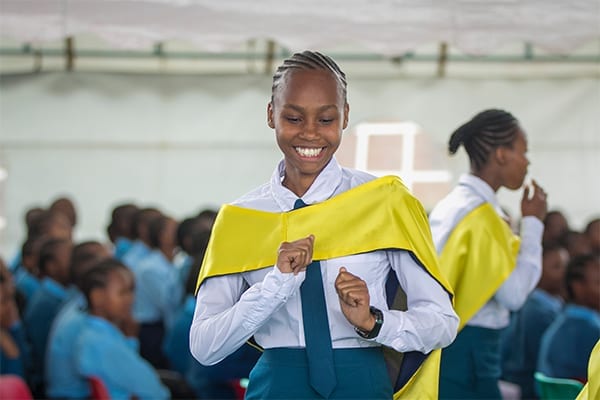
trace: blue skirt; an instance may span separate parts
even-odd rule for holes
[[[502,399],[498,384],[501,373],[500,348],[500,330],[479,327],[465,326],[457,336],[454,342],[441,352],[439,399]]]
[[[259,399],[317,399],[322,397],[312,389],[309,382],[306,353],[305,349],[277,348],[266,349],[251,372],[246,395],[246,400]],[[393,395],[392,387],[384,359],[382,350],[379,346],[368,348],[334,349],[334,355],[337,385],[329,399],[391,399]]]

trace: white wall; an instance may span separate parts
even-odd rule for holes
[[[56,195],[69,194],[76,200],[80,219],[76,234],[79,239],[95,238],[105,240],[104,230],[111,208],[120,201],[131,200],[142,205],[155,205],[178,218],[233,199],[268,179],[280,156],[273,139],[273,132],[265,126],[265,109],[270,93],[270,77],[253,75],[221,76],[182,76],[85,73],[57,73],[0,77],[0,165],[8,170],[8,179],[0,184],[0,211],[6,215],[7,227],[0,235],[0,255],[9,258],[23,239],[23,216],[26,209],[36,205],[47,205]],[[550,207],[564,210],[574,226],[579,229],[591,217],[600,213],[600,181],[600,82],[595,78],[559,79],[469,79],[450,78],[382,79],[349,76],[350,124],[379,120],[412,120],[421,125],[437,146],[443,149],[452,130],[480,110],[490,107],[506,108],[518,117],[529,136],[531,173],[549,192]],[[454,178],[467,169],[466,159],[462,155],[447,162]],[[502,202],[518,216],[518,193],[501,192]]]

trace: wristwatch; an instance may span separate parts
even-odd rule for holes
[[[375,324],[372,330],[368,332],[366,332],[356,327],[354,327],[355,332],[360,336],[365,339],[372,339],[376,337],[379,333],[384,320],[382,311],[372,306],[370,308],[370,312],[375,318]]]

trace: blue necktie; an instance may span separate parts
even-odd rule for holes
[[[314,261],[307,266],[305,279],[300,289],[301,295],[303,321],[310,382],[315,391],[325,398],[329,397],[337,383],[334,364],[333,352],[327,314],[325,297],[319,261]],[[307,205],[299,198],[294,205],[294,209],[302,208]]]

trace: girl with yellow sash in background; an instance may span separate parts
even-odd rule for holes
[[[514,235],[495,193],[502,187],[516,191],[523,186],[529,163],[527,156],[527,141],[525,133],[514,116],[503,110],[490,109],[479,113],[453,133],[449,142],[449,150],[452,155],[463,145],[470,159],[470,173],[460,177],[458,184],[431,212],[430,221],[434,242],[440,257],[440,268],[449,281],[455,293],[455,308],[461,320],[457,338],[449,347],[443,350],[440,373],[440,398],[480,399],[489,398],[501,399],[498,383],[500,375],[500,331],[509,324],[509,313],[520,308],[541,277],[543,220],[547,212],[546,194],[535,181],[524,189],[521,205],[522,218],[519,237]]]

